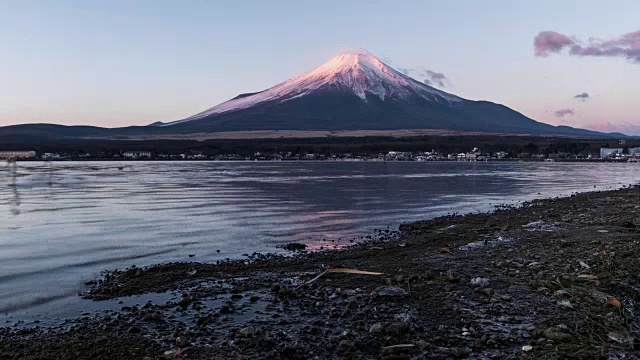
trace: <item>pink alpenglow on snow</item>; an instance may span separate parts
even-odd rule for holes
[[[545,57],[552,54],[560,53],[567,48],[570,55],[575,56],[614,57],[624,57],[635,63],[640,63],[640,31],[637,31],[625,34],[615,39],[605,40],[592,38],[585,42],[573,37],[572,37],[552,31],[545,31],[539,33],[534,40],[534,52],[536,56]]]

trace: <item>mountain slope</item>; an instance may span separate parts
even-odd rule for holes
[[[547,134],[574,134],[591,135],[597,132],[568,128],[560,128],[535,121],[504,106],[484,101],[470,101],[434,88],[416,80],[390,67],[371,54],[365,53],[345,53],[337,56],[315,69],[261,92],[244,94],[185,119],[160,125],[182,132],[207,132],[263,130],[384,130],[407,129],[444,129],[471,131]]]

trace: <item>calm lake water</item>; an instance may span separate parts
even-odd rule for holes
[[[402,222],[434,217],[452,212],[464,213],[491,210],[496,204],[512,204],[537,198],[569,194],[573,192],[615,188],[640,181],[640,164],[587,163],[397,162],[60,162],[49,163],[23,162],[16,165],[0,164],[0,322],[12,322],[21,318],[76,316],[90,306],[77,296],[86,281],[96,277],[102,270],[172,261],[213,261],[226,258],[239,258],[245,253],[279,251],[276,246],[292,242],[303,242],[313,246],[347,244],[355,237],[369,234],[376,228],[396,228]]]

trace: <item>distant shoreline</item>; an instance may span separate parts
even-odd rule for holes
[[[128,140],[78,139],[47,137],[29,137],[13,136],[1,140],[0,152],[35,152],[38,159],[53,160],[72,159],[84,161],[95,161],[131,159],[190,160],[339,160],[347,159],[388,160],[463,160],[494,160],[540,161],[547,157],[557,161],[588,161],[602,161],[602,149],[629,149],[640,147],[640,139],[569,138],[530,136],[478,135],[419,136],[396,137],[374,136],[352,137],[234,139],[198,140]]]

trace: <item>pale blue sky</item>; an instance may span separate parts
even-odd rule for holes
[[[262,90],[315,67],[346,48],[364,48],[395,66],[408,68],[423,67],[446,74],[452,83],[445,90],[470,99],[482,99],[503,103],[539,121],[587,127],[599,122],[611,122],[614,130],[624,126],[637,126],[640,134],[640,65],[621,58],[579,58],[561,54],[543,58],[533,56],[533,39],[541,31],[550,30],[584,39],[591,37],[611,39],[639,29],[640,0],[607,1],[584,0],[580,1],[453,0],[445,1],[303,1],[188,1],[62,1],[0,0],[0,125],[33,122],[49,122],[67,124],[88,124],[112,127],[182,119],[241,93]],[[575,115],[559,119],[553,113],[564,108],[574,109]],[[593,97],[584,103],[572,97],[586,91]]]

